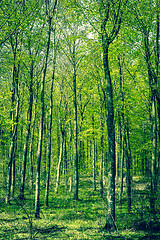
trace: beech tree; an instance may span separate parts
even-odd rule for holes
[[[159,111],[159,81],[158,83],[159,75],[159,1],[152,1],[149,5],[142,9],[142,5],[136,2],[134,4],[134,11],[138,29],[139,29],[142,35],[145,58],[148,74],[148,78],[150,89],[150,117],[151,121],[152,149],[151,173],[151,208],[154,212],[155,206],[155,198],[157,182],[157,176],[158,168],[157,161],[158,163],[157,156],[157,144],[158,146],[157,137],[157,110],[158,112],[158,117],[160,116]],[[151,42],[150,37],[150,33],[152,33],[154,37],[154,46]],[[150,26],[155,20],[156,24],[155,27]],[[154,47],[154,51],[152,54],[152,47]],[[145,17],[147,12],[147,18]]]
[[[36,184],[35,201],[35,217],[38,218],[40,217],[40,204],[39,200],[40,196],[40,168],[42,152],[42,147],[43,131],[44,113],[44,95],[45,81],[47,69],[49,52],[50,46],[51,37],[52,25],[52,20],[54,16],[56,10],[57,4],[57,0],[55,0],[54,4],[49,1],[46,1],[46,10],[48,29],[48,36],[46,49],[45,58],[44,67],[41,85],[41,113],[40,117],[39,136],[38,142],[37,159],[36,180]]]
[[[18,33],[16,33],[14,37],[12,35],[10,39],[10,40],[13,56],[13,71],[12,90],[12,99],[11,97],[12,103],[11,118],[14,124],[13,125],[11,131],[11,143],[9,153],[9,159],[8,170],[7,179],[6,198],[6,203],[10,203],[10,198],[11,184],[13,184],[15,184],[14,183],[14,179],[12,177],[14,173],[15,163],[15,155],[16,147],[15,149],[16,143],[17,133],[19,114],[19,101],[20,103],[19,94],[19,86],[18,88],[19,83],[20,63],[19,59],[17,62],[17,58],[19,57],[20,59],[21,49],[21,41],[19,40]],[[12,179],[12,183],[11,181]],[[14,185],[13,186],[14,189]]]
[[[57,49],[56,34],[56,26],[54,26],[53,39],[53,64],[52,77],[50,91],[50,113],[49,130],[49,137],[48,144],[47,161],[47,171],[46,180],[45,197],[45,205],[48,206],[49,189],[50,183],[50,174],[51,156],[51,152],[52,134],[52,130],[53,112],[53,89],[55,77],[56,62],[57,54]]]
[[[114,117],[113,94],[112,83],[109,66],[109,59],[108,57],[109,47],[116,37],[118,35],[121,24],[122,19],[122,15],[127,1],[121,1],[117,3],[113,1],[107,1],[106,3],[101,0],[99,4],[101,23],[101,29],[100,33],[102,38],[103,58],[103,62],[105,75],[106,87],[106,95],[108,115],[107,118],[108,140],[108,162],[109,166],[108,171],[108,195],[107,200],[108,198],[107,212],[106,223],[105,228],[114,230],[116,227],[114,222],[115,218],[115,134]],[[111,31],[108,30],[110,22],[110,16],[112,16],[113,21],[111,27]]]

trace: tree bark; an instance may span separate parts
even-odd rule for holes
[[[24,195],[25,181],[26,169],[27,157],[29,141],[31,125],[32,117],[33,98],[33,68],[34,64],[33,60],[31,60],[30,73],[30,87],[29,89],[30,97],[28,110],[27,119],[28,124],[27,125],[27,129],[25,141],[24,145],[23,156],[22,174],[21,180],[20,193],[20,199],[24,199]],[[31,51],[30,49],[30,53],[31,55]]]
[[[126,166],[127,173],[126,177],[127,193],[128,207],[128,211],[130,214],[131,210],[131,152],[130,148],[129,135],[129,127],[128,118],[127,121],[126,128],[127,136],[127,140],[125,136],[125,150]]]
[[[79,170],[78,163],[78,128],[77,111],[77,92],[76,75],[76,70],[75,53],[75,43],[74,41],[73,50],[73,94],[74,112],[74,199],[77,200],[78,200],[78,189],[79,179],[79,175],[78,168]]]
[[[113,93],[112,84],[109,66],[109,61],[108,57],[109,47],[118,34],[120,29],[124,7],[128,1],[109,1],[103,2],[105,1],[100,1],[100,6],[99,10],[101,18],[101,35],[102,39],[103,59],[103,63],[105,76],[106,88],[106,95],[108,115],[107,118],[108,142],[108,191],[107,196],[108,200],[107,211],[106,222],[105,229],[112,231],[116,230],[115,219],[115,170],[116,172],[115,165],[115,127],[114,116]],[[112,22],[110,18],[114,19],[114,23],[111,28],[107,25],[111,26],[111,22]],[[107,29],[111,29],[110,33]]]
[[[125,128],[124,111],[124,97],[123,86],[123,82],[122,67],[120,58],[118,57],[119,66],[120,82],[120,93],[121,105],[121,109],[120,111],[121,115],[119,121],[120,123],[121,121],[120,127],[121,125],[121,174],[120,183],[119,200],[120,204],[121,204],[123,191],[123,179],[124,175],[123,172],[124,164],[125,148]]]
[[[152,153],[151,170],[151,193],[150,206],[153,212],[155,211],[155,197],[157,186],[157,154],[157,124],[156,111],[156,107],[155,96],[153,96],[152,103]]]
[[[55,76],[56,57],[56,53],[55,38],[55,30],[54,32],[54,48],[53,65],[53,71],[51,84],[50,95],[50,114],[49,131],[49,139],[48,144],[47,161],[47,171],[46,180],[45,197],[45,205],[48,206],[49,189],[50,183],[50,170],[51,154],[51,146],[52,140],[51,136],[52,130],[52,126],[53,110],[53,87]]]
[[[101,105],[100,121],[101,129],[101,155],[100,170],[100,194],[102,198],[103,196],[104,188],[103,184],[104,186],[103,182],[104,178],[104,122],[103,115],[103,111],[102,102]]]
[[[15,147],[17,136],[17,132],[19,116],[19,96],[18,85],[19,69],[20,66],[18,61],[18,64],[16,64],[17,58],[17,47],[18,45],[17,34],[15,40],[15,45],[14,45],[12,36],[11,38],[11,45],[13,53],[14,60],[13,71],[12,91],[12,108],[14,105],[14,103],[16,99],[15,115],[13,111],[11,111],[11,117],[14,123],[15,123],[11,131],[11,142],[9,152],[9,160],[7,177],[6,196],[6,200],[5,198],[6,204],[10,204],[11,186],[13,183],[14,185],[14,178],[12,183],[12,169],[14,163],[15,165]],[[12,191],[14,192],[13,188]]]
[[[38,218],[40,217],[40,169],[42,152],[42,148],[43,132],[44,113],[44,92],[46,73],[47,69],[48,59],[50,44],[51,33],[52,19],[53,18],[49,17],[48,22],[48,34],[47,49],[45,59],[45,64],[44,68],[42,81],[41,86],[41,112],[40,119],[39,134],[38,145],[37,156],[37,160],[36,177],[36,184],[35,201],[35,217]]]
[[[18,85],[16,88],[16,107],[15,120],[15,124],[12,132],[11,143],[9,153],[9,161],[8,168],[7,179],[6,196],[6,203],[9,204],[10,204],[10,199],[11,185],[12,173],[12,169],[14,158],[13,160],[14,155],[15,151],[14,153],[15,147],[15,140],[17,136],[18,121],[19,115],[19,100]],[[18,84],[18,78],[16,84],[17,86]]]
[[[95,143],[94,128],[94,113],[92,116],[92,122],[93,134],[92,132],[93,136],[93,144],[92,142],[93,148],[93,154],[92,152],[93,156],[92,154],[93,164],[93,190],[96,191],[96,180],[95,165],[95,157],[96,159],[95,153],[96,149],[95,148]]]
[[[151,132],[152,148],[152,152],[151,171],[151,193],[150,206],[153,212],[155,211],[155,198],[157,182],[157,127],[156,100],[156,89],[155,89],[157,85],[157,76],[156,76],[151,64],[151,57],[149,45],[149,33],[146,28],[147,27],[143,26],[143,33],[145,50],[146,64],[147,62],[148,77],[150,89],[151,110],[152,114],[151,115]]]
[[[108,51],[109,45],[106,44],[106,39],[105,39],[102,34],[103,54],[103,62],[105,75],[106,87],[106,91],[107,97],[106,95],[107,103],[107,107],[108,113],[107,120],[108,140],[108,187],[107,198],[108,202],[107,207],[107,212],[105,229],[115,230],[116,229],[115,224],[115,134],[114,115],[113,96],[112,89],[112,85],[109,67],[108,55]]]
[[[31,194],[33,191],[33,166],[34,152],[33,148],[34,144],[34,137],[35,127],[36,115],[36,111],[38,96],[39,82],[37,82],[36,92],[34,108],[34,112],[32,121],[31,134],[30,140],[29,153],[30,170],[30,178]]]
[[[65,135],[63,131],[62,133],[62,137],[61,144],[60,148],[59,159],[57,167],[57,178],[56,182],[55,193],[59,192],[58,191],[58,188],[60,180],[60,168],[63,157],[63,153],[64,149],[63,151],[64,147],[64,139]]]

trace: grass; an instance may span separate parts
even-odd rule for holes
[[[60,188],[59,193],[55,195],[52,188],[50,192],[49,203],[49,207],[45,207],[43,203],[44,201],[43,191],[42,189],[40,219],[34,219],[34,196],[28,194],[25,201],[21,201],[18,199],[14,199],[11,201],[11,205],[7,206],[1,198],[0,204],[0,239],[49,239],[87,239],[98,239],[96,240],[105,239],[114,239],[131,240],[142,239],[146,240],[153,239],[160,240],[160,204],[157,198],[157,214],[151,214],[149,207],[149,195],[148,182],[143,179],[135,178],[133,183],[132,198],[132,211],[129,215],[127,211],[127,202],[125,188],[124,189],[122,205],[120,207],[117,199],[118,193],[116,191],[116,223],[118,230],[113,233],[106,232],[103,228],[105,224],[106,206],[106,188],[103,199],[100,197],[99,188],[96,192],[92,190],[92,182],[90,178],[80,178],[79,199],[78,201],[73,200],[73,193],[68,193],[62,185]]]

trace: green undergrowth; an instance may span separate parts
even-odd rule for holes
[[[13,198],[10,205],[7,206],[4,202],[4,199],[0,199],[0,239],[62,239],[110,239],[118,239],[127,240],[142,239],[146,240],[153,239],[160,240],[160,205],[157,193],[156,209],[156,213],[151,213],[149,207],[149,193],[148,182],[139,178],[133,179],[132,202],[132,209],[131,213],[128,213],[127,206],[127,201],[125,185],[124,186],[123,200],[121,205],[119,205],[118,198],[118,184],[117,182],[116,197],[116,221],[117,231],[113,233],[104,231],[106,210],[106,188],[105,186],[104,196],[100,198],[100,192],[97,180],[97,191],[92,191],[92,182],[90,178],[84,177],[80,179],[79,200],[73,200],[73,192],[66,191],[62,183],[57,194],[54,193],[54,189],[51,189],[49,199],[49,207],[44,206],[44,188],[41,192],[41,198],[40,219],[35,219],[34,214],[34,195],[26,193],[24,201],[20,201],[18,197]]]

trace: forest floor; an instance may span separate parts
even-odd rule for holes
[[[106,189],[105,187],[104,198],[100,197],[100,193],[98,181],[97,182],[97,191],[92,191],[92,179],[88,177],[81,177],[79,187],[79,200],[77,201],[73,200],[73,193],[66,191],[64,186],[60,186],[59,193],[55,194],[51,186],[51,190],[49,198],[49,207],[44,207],[44,189],[42,186],[41,199],[40,219],[34,219],[34,195],[28,193],[24,196],[26,197],[25,201],[20,201],[17,197],[11,201],[11,205],[7,206],[4,202],[3,198],[0,199],[0,238],[5,240],[10,239],[49,239],[82,239],[84,240],[95,239],[99,240],[104,239],[112,240],[110,239],[134,240],[138,239],[149,240],[156,240],[160,239],[160,192],[157,193],[156,208],[156,213],[154,214],[150,212],[149,203],[149,184],[146,178],[138,177],[134,178],[132,182],[132,209],[131,213],[128,213],[127,208],[127,201],[125,187],[124,188],[122,205],[120,207],[118,200],[118,190],[116,193],[116,221],[117,231],[113,233],[104,231],[106,210]],[[119,186],[117,183],[117,190]]]

